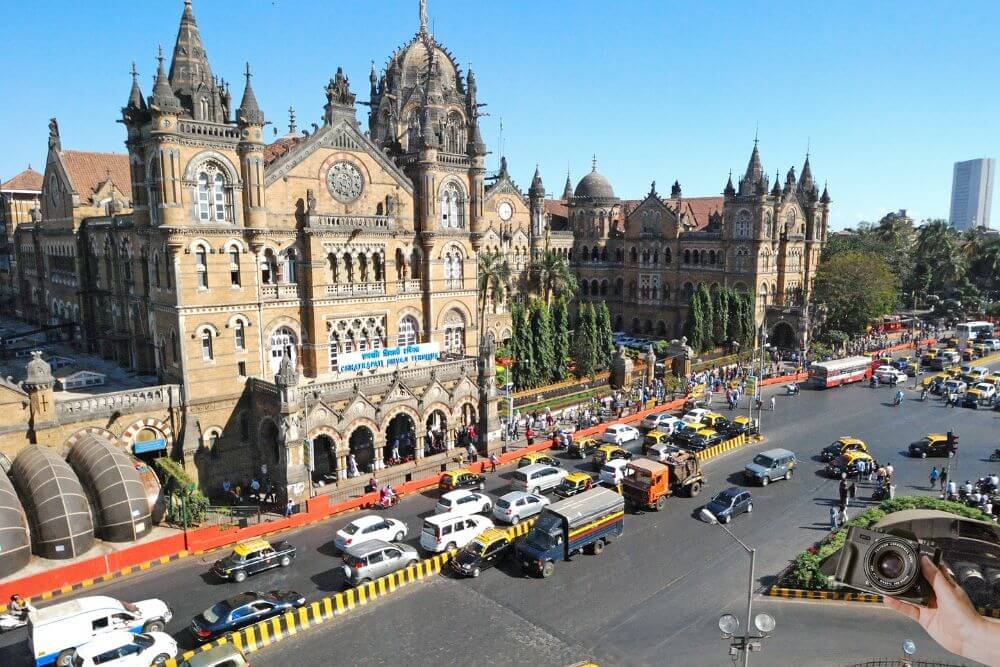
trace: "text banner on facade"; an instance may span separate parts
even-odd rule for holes
[[[342,372],[350,372],[385,369],[392,370],[416,363],[436,361],[440,355],[439,345],[435,343],[424,343],[426,344],[409,345],[387,348],[381,348],[358,352],[342,354],[338,360],[338,369]]]

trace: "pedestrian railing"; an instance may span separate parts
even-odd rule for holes
[[[234,506],[209,506],[202,525],[233,526],[240,528],[263,523],[265,513],[260,506],[246,505],[236,505]]]

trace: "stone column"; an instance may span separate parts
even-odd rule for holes
[[[424,449],[426,433],[426,429],[421,431],[415,432],[414,436],[415,440],[414,449],[414,457],[415,461],[421,461],[424,457]]]

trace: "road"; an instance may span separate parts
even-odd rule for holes
[[[326,664],[332,655],[349,655],[356,664],[386,664],[404,659],[411,665],[450,663],[564,665],[590,658],[607,665],[684,664],[730,664],[725,643],[719,640],[715,619],[724,611],[744,614],[747,558],[720,529],[695,519],[704,498],[672,498],[666,511],[626,517],[626,534],[600,557],[582,556],[558,565],[554,577],[543,581],[503,567],[476,580],[457,581],[446,575],[402,591],[349,616],[276,645],[254,656],[254,665]],[[944,408],[939,401],[918,402],[913,392],[901,408],[891,407],[892,390],[855,387],[822,391],[805,390],[797,397],[778,396],[776,411],[763,413],[764,444],[731,453],[706,465],[710,493],[743,480],[740,472],[756,451],[779,445],[798,452],[801,464],[793,479],[754,489],[754,513],[736,519],[731,528],[743,540],[757,548],[757,587],[766,586],[794,554],[826,533],[829,505],[836,496],[836,482],[820,474],[819,449],[843,434],[868,440],[878,460],[894,462],[899,493],[927,493],[926,476],[933,462],[905,459],[901,454],[908,443],[931,431],[953,429],[961,435],[957,480],[986,473],[986,457],[995,445],[999,412]],[[291,568],[263,573],[241,585],[215,583],[206,571],[217,554],[189,558],[139,575],[89,588],[87,594],[105,594],[132,600],[158,596],[170,604],[176,615],[167,628],[185,648],[195,644],[185,627],[192,616],[223,598],[246,589],[292,588],[312,599],[343,589],[331,541],[335,530],[357,516],[349,515],[287,534],[299,553]],[[916,627],[880,608],[795,602],[757,597],[755,608],[772,612],[779,624],[758,664],[824,664],[895,655],[903,638],[917,640],[922,658],[950,659]],[[405,498],[392,513],[410,526],[410,543],[416,544],[422,517],[431,512],[438,494],[433,491]],[[24,629],[0,637],[0,665],[30,665]],[[503,491],[508,482],[500,475],[490,478],[487,492]]]

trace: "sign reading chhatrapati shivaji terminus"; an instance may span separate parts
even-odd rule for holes
[[[338,361],[338,368],[340,372],[352,372],[369,370],[390,369],[405,367],[416,363],[436,361],[440,355],[439,345],[435,343],[426,343],[422,344],[409,345],[387,348],[381,348],[364,351],[341,354]]]

